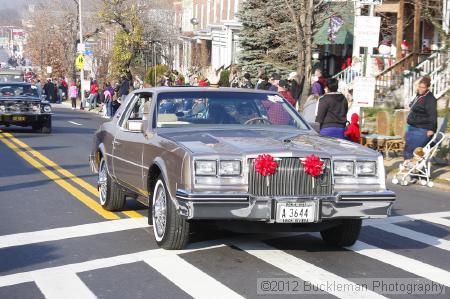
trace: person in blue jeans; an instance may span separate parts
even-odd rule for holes
[[[436,131],[437,127],[437,100],[429,89],[431,85],[431,79],[428,75],[421,78],[417,86],[417,95],[410,104],[410,111],[407,118],[407,124],[408,124],[405,136],[405,141],[404,160],[412,159],[414,150],[419,147],[424,147],[429,141]]]

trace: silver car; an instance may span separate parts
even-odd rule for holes
[[[94,172],[98,172],[99,199],[102,206],[109,211],[119,211],[124,208],[127,195],[135,198],[149,205],[149,224],[153,224],[154,235],[159,246],[168,249],[182,249],[187,243],[194,223],[198,226],[216,224],[232,230],[255,232],[282,231],[320,231],[324,241],[336,246],[350,246],[358,239],[362,219],[387,217],[396,198],[394,193],[386,189],[383,159],[379,153],[354,143],[318,135],[287,101],[277,93],[242,89],[166,87],[138,90],[129,95],[110,122],[102,124],[95,135],[90,160]]]

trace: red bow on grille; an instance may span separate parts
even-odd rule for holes
[[[263,176],[266,176],[271,175],[275,173],[278,166],[278,163],[274,161],[274,159],[271,155],[265,154],[261,154],[256,158],[254,166],[256,171]]]
[[[302,162],[304,166],[304,171],[310,175],[314,177],[316,177],[322,174],[324,170],[323,168],[324,162],[321,161],[319,157],[312,154],[311,155],[305,158]]]

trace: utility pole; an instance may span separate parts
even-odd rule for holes
[[[81,1],[83,0],[78,0],[78,5],[79,13],[78,11],[79,17],[79,24],[80,44],[80,48],[83,55],[84,48],[83,45],[82,24],[82,16]],[[84,103],[84,92],[83,88],[84,76],[84,64],[83,62],[83,66],[80,71],[80,85],[81,103]]]

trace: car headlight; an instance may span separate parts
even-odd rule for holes
[[[32,108],[33,111],[38,111],[40,107],[38,106],[40,105],[33,105]]]
[[[0,106],[0,111],[2,111],[2,112],[6,110],[6,107],[3,105]]]
[[[334,161],[333,167],[334,175],[341,176],[353,176],[354,174],[354,165],[353,161]]]
[[[241,174],[241,163],[240,161],[236,161],[230,160],[231,161],[224,160],[219,162],[219,175],[224,176],[237,176]]]
[[[49,113],[52,111],[51,106],[49,105],[45,105],[43,108],[44,112]]]
[[[216,176],[217,172],[217,165],[216,161],[201,160],[197,160],[195,163],[195,174],[201,176]]]
[[[358,161],[356,167],[358,176],[375,176],[377,172],[376,162],[374,161]]]

